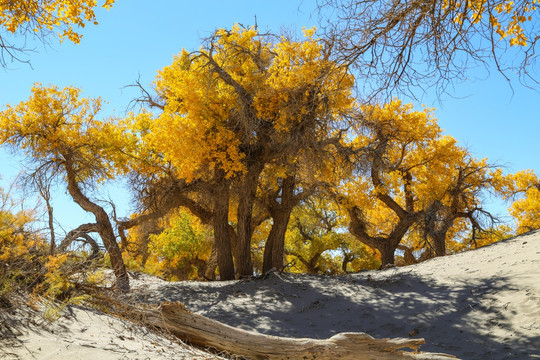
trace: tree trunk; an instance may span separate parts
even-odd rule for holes
[[[237,232],[238,252],[236,255],[236,263],[237,273],[240,277],[253,276],[253,264],[251,256],[251,240],[253,231],[252,226],[253,205],[255,201],[256,193],[260,174],[262,170],[262,166],[251,166],[248,171],[242,185],[239,195],[239,202],[237,212]]]
[[[432,233],[432,236],[435,253],[436,256],[445,256],[446,254],[446,235],[447,231],[443,230],[441,231],[437,231]]]
[[[284,241],[290,217],[290,211],[286,211],[281,210],[272,215],[273,220],[273,224],[265,245],[263,264],[263,274],[274,268],[279,271],[283,270],[284,247]]]
[[[252,217],[253,201],[248,194],[242,194],[240,197],[237,212],[237,243],[238,247],[235,261],[237,273],[240,277],[253,276],[253,265],[251,257]]]
[[[392,242],[385,239],[385,241],[381,241],[376,248],[380,252],[381,258],[381,267],[383,267],[387,265],[392,265],[394,264],[395,256],[395,251],[397,247],[392,244]]]
[[[285,237],[292,210],[297,201],[294,198],[295,177],[292,175],[284,178],[281,190],[281,197],[280,202],[275,201],[271,207],[270,212],[273,220],[273,224],[269,236],[265,245],[263,264],[263,274],[274,268],[280,271],[283,269],[284,247]]]
[[[344,253],[343,261],[341,266],[343,273],[348,273],[347,268],[349,263],[350,263],[354,260],[354,256],[348,253]]]
[[[100,206],[96,204],[83,194],[76,179],[76,173],[71,162],[69,157],[65,156],[66,160],[65,167],[67,175],[68,191],[75,202],[84,210],[93,214],[96,220],[97,231],[100,236],[105,247],[109,254],[111,263],[116,280],[115,286],[121,290],[127,292],[130,288],[128,275],[123,260],[122,255],[115,236],[112,225],[108,216],[104,209]]]
[[[158,310],[131,310],[125,315],[134,319],[139,323],[163,329],[179,338],[192,344],[207,347],[248,359],[289,360],[320,359],[339,359],[346,360],[371,359],[388,360],[411,359],[449,359],[456,358],[450,355],[407,351],[401,349],[408,348],[415,350],[421,345],[425,343],[424,339],[406,339],[402,338],[388,339],[376,339],[364,333],[340,333],[328,339],[290,338],[259,334],[255,332],[238,329],[194,313],[188,312],[182,303],[163,303]]]
[[[215,271],[217,267],[217,252],[215,244],[212,247],[211,253],[205,270],[204,277],[208,280],[215,280]]]
[[[217,182],[213,196],[214,214],[213,219],[213,225],[215,240],[215,245],[217,253],[217,260],[220,276],[220,280],[230,280],[234,279],[234,266],[231,249],[231,245],[228,228],[229,199],[230,195],[228,182],[225,178],[225,175],[222,170],[216,170],[216,180]]]
[[[50,255],[54,254],[56,246],[55,235],[54,227],[54,223],[53,208],[50,203],[50,199],[44,197],[46,204],[48,216],[48,222],[50,234]]]

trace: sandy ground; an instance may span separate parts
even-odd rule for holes
[[[427,342],[420,350],[454,355],[461,359],[540,359],[540,233],[538,231],[469,252],[430,260],[418,265],[337,277],[278,274],[271,274],[265,278],[213,283],[181,282],[170,283],[144,275],[132,278],[133,294],[138,300],[155,303],[166,300],[184,302],[188,309],[230,325],[267,334],[292,337],[326,338],[340,332],[364,332],[379,338],[407,337],[424,338]],[[55,324],[48,324],[25,316],[25,324],[0,333],[0,359],[213,359],[217,357],[158,336],[144,329],[90,310],[73,308]]]

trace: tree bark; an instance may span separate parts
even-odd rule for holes
[[[274,268],[279,271],[283,270],[284,247],[284,241],[291,212],[286,210],[277,211],[272,217],[273,219],[273,224],[264,248],[263,269],[263,274]]]
[[[65,156],[65,166],[67,177],[67,188],[69,193],[75,202],[84,210],[93,214],[96,220],[96,229],[101,238],[104,245],[109,254],[112,268],[116,279],[115,286],[121,290],[127,292],[130,288],[128,275],[124,264],[120,248],[119,247],[109,217],[103,208],[93,202],[83,194],[76,179],[76,172],[69,156]]]
[[[432,233],[433,237],[432,236],[434,248],[436,256],[445,256],[446,254],[446,231],[439,231]]]
[[[231,280],[235,278],[234,273],[234,265],[232,256],[231,245],[228,226],[229,201],[230,193],[229,184],[225,177],[223,170],[216,169],[216,186],[214,191],[213,200],[214,210],[213,215],[213,224],[215,240],[215,244],[217,253],[217,260],[220,276],[220,280]]]
[[[383,267],[387,265],[391,265],[394,264],[395,260],[395,249],[396,251],[398,245],[394,246],[392,241],[385,239],[387,241],[380,241],[380,242],[376,248],[380,253],[381,257],[381,266]]]
[[[455,359],[452,355],[404,351],[404,347],[415,350],[421,345],[425,343],[424,339],[376,339],[364,333],[340,333],[328,339],[288,338],[260,334],[255,332],[238,329],[200,315],[189,312],[182,303],[162,303],[158,310],[137,310],[128,312],[127,316],[135,319],[138,323],[142,322],[147,325],[163,329],[179,338],[192,344],[211,348],[249,359],[287,360],[321,359],[338,359],[347,360],[370,359],[388,360],[411,359]]]
[[[236,255],[236,263],[237,273],[240,277],[253,276],[253,264],[251,256],[251,242],[253,231],[252,224],[253,210],[259,178],[262,168],[259,164],[248,167],[248,171],[241,187],[237,212],[237,230],[238,252]]]
[[[284,248],[285,237],[292,210],[298,201],[294,197],[295,178],[293,174],[284,179],[281,189],[281,201],[279,204],[274,198],[270,207],[270,212],[273,220],[273,224],[268,238],[265,245],[263,263],[263,274],[274,268],[279,271],[283,270]]]
[[[218,265],[217,264],[217,252],[215,244],[212,247],[211,253],[209,259],[207,263],[207,266],[205,270],[204,277],[208,280],[215,280],[215,271]]]
[[[398,249],[403,251],[404,253],[404,259],[405,265],[412,265],[417,263],[417,261],[415,257],[414,258],[413,250],[410,248],[404,245],[398,245],[397,248]]]
[[[419,213],[409,214],[405,212],[400,216],[398,222],[388,237],[374,236],[370,236],[367,231],[367,227],[363,217],[362,211],[358,207],[354,206],[347,209],[349,214],[350,223],[349,224],[349,229],[350,233],[363,243],[379,251],[381,255],[381,267],[388,265],[394,264],[394,254],[403,237],[419,216]]]

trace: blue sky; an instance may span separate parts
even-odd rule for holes
[[[62,86],[72,85],[82,88],[85,95],[92,97],[100,96],[109,103],[102,114],[122,116],[131,100],[139,94],[133,89],[123,88],[139,78],[143,84],[149,85],[159,69],[171,63],[173,55],[179,53],[182,48],[193,50],[198,48],[202,39],[219,27],[230,27],[236,22],[251,26],[256,18],[260,29],[278,33],[282,30],[299,32],[303,26],[316,25],[313,0],[296,1],[292,0],[263,1],[255,0],[206,1],[202,2],[169,0],[118,0],[110,11],[97,10],[99,26],[88,25],[83,31],[84,37],[79,45],[51,40],[51,46],[44,48],[41,44],[29,42],[37,52],[29,55],[32,67],[21,63],[11,63],[8,69],[0,70],[0,104],[17,103],[26,99],[34,82]],[[474,79],[477,75],[473,70],[470,81],[456,84],[450,92],[452,96],[444,95],[440,98],[427,94],[417,103],[435,107],[440,126],[480,158],[487,157],[493,162],[507,166],[510,172],[528,168],[540,173],[540,143],[537,139],[540,129],[540,113],[537,109],[540,98],[538,90],[524,88],[516,82],[513,91],[499,74],[493,73],[486,79]],[[67,230],[90,219],[66,200],[63,189],[58,189],[55,212]],[[0,152],[2,187],[6,186],[18,171],[19,161],[5,152]],[[122,215],[128,215],[126,194],[109,190],[122,205]],[[495,204],[498,212],[502,206]]]

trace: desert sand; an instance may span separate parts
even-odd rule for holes
[[[417,265],[341,276],[315,276],[271,273],[266,277],[224,282],[169,282],[142,274],[132,274],[133,299],[146,302],[181,301],[191,311],[233,326],[266,334],[293,337],[327,338],[341,332],[364,332],[377,338],[424,338],[426,342],[421,351],[451,354],[460,359],[540,359],[540,230],[471,251],[430,260]],[[167,336],[162,336],[140,326],[82,307],[69,307],[57,322],[50,323],[28,308],[0,316],[0,359],[219,359],[218,355],[193,348]]]

